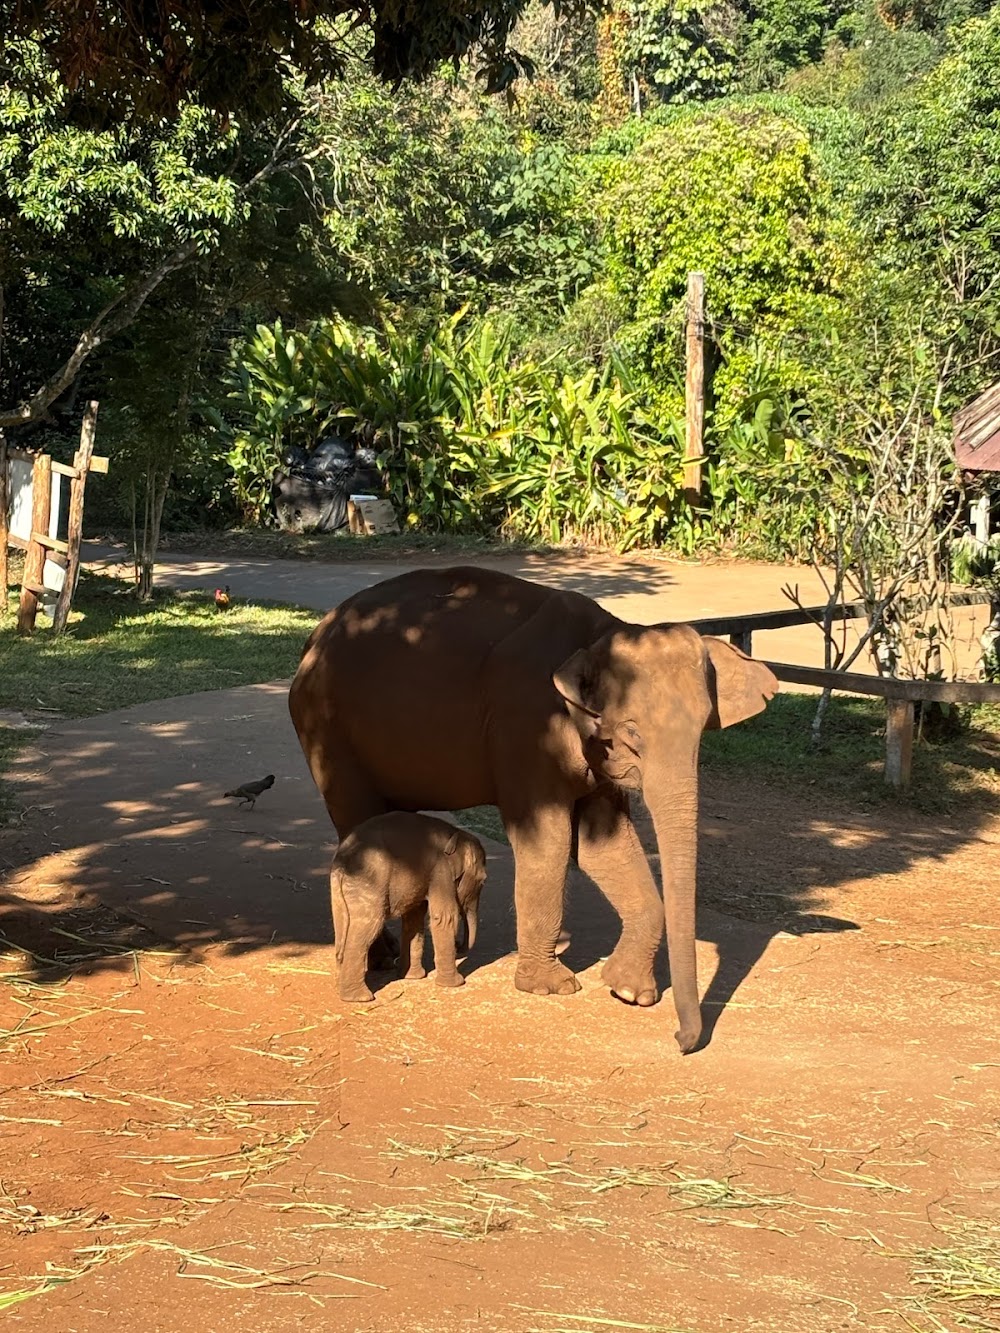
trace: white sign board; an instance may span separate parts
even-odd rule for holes
[[[33,467],[31,462],[20,459],[9,459],[9,532],[27,543],[31,537],[32,500],[31,491]],[[51,501],[47,535],[57,535],[60,515],[63,475],[53,471],[51,479]],[[43,571],[43,586],[55,595],[60,592],[65,581],[65,571],[58,563],[46,558]]]
[[[9,462],[9,532],[27,542],[31,536],[32,501],[31,488],[33,467],[29,461],[12,458]],[[48,535],[58,535],[63,475],[53,471],[51,479],[51,496]]]
[[[51,592],[53,597],[57,596],[64,586],[66,575],[66,568],[46,558],[43,569],[43,585],[47,592]]]

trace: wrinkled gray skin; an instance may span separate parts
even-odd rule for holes
[[[704,728],[729,726],[762,711],[778,686],[769,668],[718,639],[701,636],[689,626],[626,624],[589,599],[488,570],[468,567],[414,571],[357,593],[325,617],[308,642],[290,691],[289,710],[311,772],[341,838],[365,819],[388,810],[456,810],[485,804],[499,808],[514,854],[518,957],[515,986],[538,995],[571,994],[580,986],[558,957],[567,866],[572,857],[608,899],[622,919],[622,935],[603,968],[603,980],[625,1001],[650,1006],[658,997],[653,965],[665,923],[680,1050],[695,1050],[702,1035],[695,952],[695,913],[699,747]],[[663,884],[662,903],[631,818],[628,792],[641,789],[655,825]]]
[[[331,868],[331,894],[341,999],[353,1002],[368,1002],[374,998],[365,980],[369,949],[390,917],[402,919],[400,975],[409,980],[426,977],[423,961],[425,923],[429,918],[435,958],[435,979],[440,986],[457,987],[465,983],[455,964],[459,929],[466,926],[469,950],[475,943],[480,892],[486,877],[485,853],[475,837],[441,820],[416,813],[394,812],[367,820],[342,840]]]

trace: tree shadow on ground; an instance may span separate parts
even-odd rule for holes
[[[13,893],[0,892],[0,980],[8,982],[27,980],[37,984],[57,984],[69,977],[98,970],[132,973],[136,955],[153,951],[161,951],[167,943],[161,936],[86,896],[67,906],[59,902],[43,903],[24,899]]]
[[[228,954],[309,955],[334,978],[327,876],[335,844],[334,830],[310,779],[287,715],[285,685],[265,685],[156,703],[51,729],[22,758],[14,774],[21,802],[30,809],[22,824],[0,834],[0,865],[7,883],[0,897],[0,934],[34,955],[37,974],[122,967],[124,955],[155,940],[170,940],[189,952],[213,945]],[[871,875],[904,877],[921,864],[939,862],[976,838],[996,814],[995,804],[981,804],[950,820],[928,820],[897,804],[866,812],[794,785],[763,784],[744,769],[730,773],[713,769],[703,779],[699,938],[715,944],[720,962],[705,994],[704,1011],[708,1031],[778,932],[807,933],[856,929],[857,925],[825,911],[831,892]],[[510,848],[491,841],[478,944],[464,968],[467,974],[512,953],[516,943]],[[618,935],[617,918],[594,884],[575,870],[571,871],[565,922],[573,940],[565,961],[579,972],[609,954]],[[233,782],[266,772],[279,775],[252,811],[221,798]],[[656,865],[651,826],[640,810],[636,825]],[[668,983],[665,953],[660,953],[659,982]]]

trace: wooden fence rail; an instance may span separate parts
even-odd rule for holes
[[[913,680],[802,666],[768,660],[767,664],[779,681],[858,695],[874,696],[885,700],[887,710],[885,776],[887,783],[897,788],[908,787],[911,777],[916,702],[961,703],[1000,703],[1000,685],[969,681]],[[701,634],[727,635],[733,644],[749,655],[752,650],[752,636],[755,631],[772,630],[821,622],[828,608],[821,606],[695,620],[690,622]],[[989,595],[978,588],[952,593],[951,605],[990,604]],[[865,604],[855,602],[834,608],[833,620],[837,622],[865,616]]]
[[[705,618],[689,622],[703,634],[729,636],[734,645],[750,654],[753,632],[795,627],[811,624],[820,626],[827,611],[826,605],[801,608],[794,606],[777,610],[737,615]],[[963,589],[952,593],[949,599],[951,606],[961,606],[989,604],[989,595],[981,589]],[[833,623],[866,617],[866,608],[864,602],[856,601],[843,604],[832,609],[831,618]]]

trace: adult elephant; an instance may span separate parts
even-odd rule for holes
[[[587,598],[481,568],[416,570],[356,594],[327,615],[308,641],[289,695],[290,713],[311,771],[341,839],[365,819],[388,810],[459,809],[488,803],[498,806],[514,851],[518,958],[515,985],[536,994],[570,994],[580,986],[556,956],[567,867],[571,854],[611,902],[622,920],[622,934],[603,971],[603,980],[624,1000],[650,1006],[658,996],[652,966],[665,924],[681,1051],[693,1051],[702,1035],[694,949],[699,745],[705,727],[726,727],[761,711],[778,686],[770,670],[727,644],[682,625],[638,626],[621,621]],[[654,820],[664,892],[662,905],[631,819],[628,792],[641,789]]]

